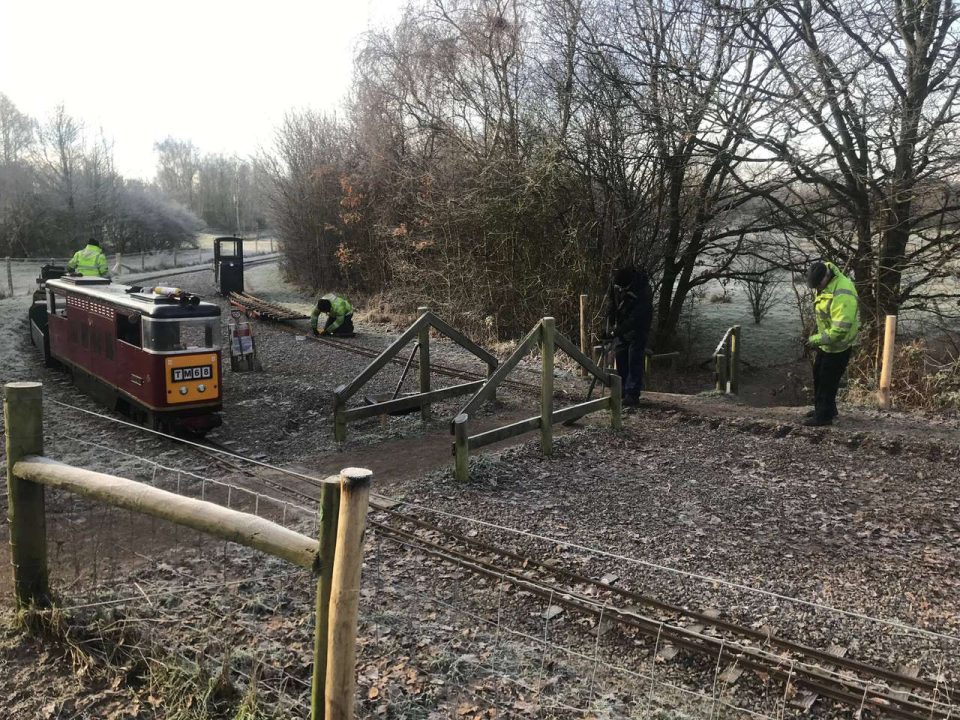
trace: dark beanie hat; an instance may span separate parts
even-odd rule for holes
[[[810,265],[807,274],[807,286],[812,289],[818,288],[826,275],[828,270],[825,264],[819,260]]]
[[[88,244],[91,245],[100,246],[100,243],[96,238],[92,237],[88,240]]]

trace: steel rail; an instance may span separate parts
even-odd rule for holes
[[[457,541],[487,553],[502,556],[525,567],[534,566],[549,574],[566,578],[574,583],[590,585],[619,596],[633,603],[653,608],[742,635],[752,640],[777,646],[789,651],[843,667],[852,671],[871,674],[886,681],[909,687],[921,688],[930,692],[943,692],[947,695],[951,695],[950,689],[945,690],[932,680],[911,676],[849,658],[837,657],[823,650],[706,614],[661,601],[655,598],[614,586],[563,568],[509,551],[399,512],[391,508],[377,508],[384,512],[429,531],[440,532]]]
[[[668,625],[665,621],[647,617],[627,609],[612,607],[563,587],[542,582],[427,540],[413,533],[370,520],[369,525],[395,537],[402,538],[429,554],[493,579],[510,582],[537,596],[580,613],[608,619],[614,618],[622,625],[636,629],[649,637],[657,637],[694,652],[708,655],[719,663],[724,660],[805,687],[814,692],[854,707],[867,706],[905,720],[949,719],[953,709],[915,702],[879,688],[871,690],[873,684],[867,681],[831,677],[821,669],[789,658],[730,642],[725,638],[716,638],[681,627]],[[837,658],[829,656],[831,664]],[[908,683],[913,679],[904,676]]]

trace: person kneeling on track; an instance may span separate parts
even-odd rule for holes
[[[354,336],[354,328],[352,319],[353,313],[353,308],[347,299],[332,293],[328,293],[319,298],[311,314],[311,329],[314,335]],[[319,315],[326,312],[327,317],[324,328],[318,331]]]

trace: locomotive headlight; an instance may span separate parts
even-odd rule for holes
[[[205,392],[206,388],[206,385],[201,383],[197,387],[198,391],[201,393]]]
[[[188,391],[187,387],[183,386],[182,385],[179,389],[180,394],[183,395],[187,395]]]

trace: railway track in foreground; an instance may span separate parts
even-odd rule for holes
[[[402,546],[541,599],[572,614],[596,619],[596,632],[602,622],[631,637],[643,636],[651,642],[653,657],[662,661],[685,655],[708,658],[725,685],[732,688],[743,673],[752,672],[773,679],[796,691],[794,706],[807,711],[819,697],[845,705],[862,714],[864,708],[885,716],[910,720],[945,720],[960,716],[959,688],[950,687],[936,672],[925,674],[890,669],[845,656],[842,648],[816,648],[780,636],[773,632],[733,622],[714,612],[693,610],[664,602],[655,597],[589,577],[558,564],[513,552],[453,529],[425,521],[399,509],[394,501],[373,495],[368,525],[372,531]],[[248,476],[302,502],[315,503],[319,483],[313,483],[312,492],[301,481],[299,486],[251,471],[235,461],[228,463]]]

